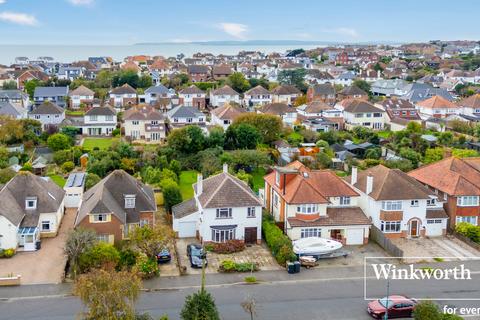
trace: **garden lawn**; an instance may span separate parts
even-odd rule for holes
[[[251,174],[253,178],[253,190],[257,193],[259,189],[264,187],[264,180],[263,178],[266,174],[266,170],[263,168],[258,168],[251,172]]]
[[[390,131],[379,131],[377,132],[379,137],[384,139],[388,139],[390,136],[392,132]]]
[[[179,185],[183,200],[188,200],[192,198],[193,198],[194,193],[193,191],[192,184],[196,182],[197,180],[197,172],[193,170],[188,170],[190,171],[182,171],[179,178]]]
[[[109,138],[85,138],[83,144],[83,148],[87,150],[93,150],[95,146],[96,148],[97,146],[100,150],[104,150],[107,149],[111,146],[113,142],[118,141],[118,138],[115,138],[111,137]]]
[[[54,182],[59,186],[62,188],[63,188],[66,182],[66,181],[62,176],[54,174],[50,174],[52,175],[48,175],[50,179]]]

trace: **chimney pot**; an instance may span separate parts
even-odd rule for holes
[[[200,196],[202,194],[203,190],[203,176],[202,174],[198,174],[197,177],[197,186],[196,190],[197,196]]]
[[[223,173],[228,173],[228,165],[229,164],[225,163],[223,165]]]
[[[356,166],[352,166],[351,183],[353,185],[354,185],[358,182],[357,181],[358,170]]]
[[[369,195],[373,190],[373,177],[369,175],[367,176],[366,185],[366,194]]]

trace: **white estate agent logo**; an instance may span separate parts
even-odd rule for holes
[[[412,263],[405,268],[397,268],[397,266],[393,264],[386,264],[371,264],[377,280],[383,279],[388,280],[427,280],[431,279],[440,280],[471,280],[471,271],[463,265],[463,264],[457,267],[441,269],[443,268],[416,268]]]

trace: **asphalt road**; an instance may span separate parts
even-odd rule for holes
[[[370,319],[365,310],[367,302],[363,300],[364,292],[363,278],[347,278],[334,280],[286,281],[253,285],[227,285],[211,286],[207,288],[214,295],[222,319],[250,319],[239,304],[249,295],[255,298],[257,303],[257,319],[293,319],[297,320],[318,319]],[[16,299],[0,302],[0,319],[20,319],[53,320],[74,319],[77,314],[83,310],[80,301],[74,297],[49,297],[47,298]],[[414,297],[418,296],[445,297],[445,301],[437,301],[441,306],[446,305],[461,307],[480,307],[480,301],[457,301],[448,299],[462,298],[466,295],[474,297],[480,297],[480,286],[475,281],[453,288],[451,283],[438,281],[430,286],[420,286],[412,288],[411,284],[396,283],[391,285],[391,293],[404,293]],[[197,290],[193,288],[185,288],[143,293],[137,305],[137,311],[142,312],[148,312],[156,317],[166,313],[172,319],[179,319],[179,313],[183,305],[185,296]],[[370,289],[372,294],[384,295],[385,287],[381,284],[375,284]],[[470,317],[467,319],[476,319],[479,317]]]

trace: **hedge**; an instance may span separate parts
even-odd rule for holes
[[[476,243],[480,243],[480,226],[476,226],[469,223],[463,222],[456,224],[456,228],[455,231],[460,234],[468,238],[474,242]]]
[[[274,222],[270,214],[264,214],[263,216],[262,227],[263,235],[266,242],[272,253],[272,254],[280,265],[284,265],[288,261],[293,261],[297,260],[297,258],[293,251],[292,242]]]
[[[257,271],[259,270],[258,266],[254,263],[251,262],[237,263],[231,260],[223,260],[220,265],[219,267],[219,271],[222,272],[246,272]]]

